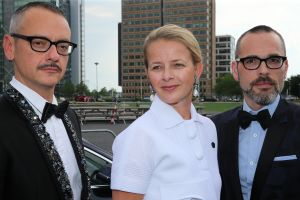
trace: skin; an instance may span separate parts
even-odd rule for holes
[[[114,190],[112,192],[112,199],[115,200],[126,200],[124,199],[129,200],[143,200],[144,196],[145,195],[132,193],[122,191]]]
[[[288,61],[286,60],[281,68],[277,69],[271,69],[267,68],[265,62],[262,62],[259,68],[255,70],[248,70],[244,68],[243,64],[235,61],[232,62],[231,66],[234,79],[240,83],[240,86],[243,91],[244,98],[249,107],[254,110],[258,110],[268,104],[272,103],[278,94],[282,91],[288,68]],[[271,56],[276,55],[281,56],[285,56],[284,50],[280,39],[275,33],[269,32],[261,32],[257,33],[249,33],[245,35],[240,44],[240,48],[239,57],[242,58],[250,56],[257,56],[262,59]]]
[[[152,42],[149,46],[147,51],[148,65],[147,74],[152,86],[161,100],[170,105],[185,119],[191,119],[190,109],[192,98],[193,85],[195,81],[195,77],[199,78],[202,72],[202,66],[200,63],[194,64],[192,59],[192,55],[185,45],[179,42],[170,40],[159,39],[159,40]]]
[[[192,58],[190,51],[181,43],[176,41],[161,39],[152,42],[149,46],[147,50],[148,65],[147,74],[152,86],[161,100],[170,105],[185,119],[190,119],[191,117],[190,109],[192,100],[192,94],[195,77],[199,78],[202,72],[203,67],[201,63],[194,64]],[[113,200],[141,200],[145,197],[143,194],[139,194],[115,190],[113,190]]]
[[[37,93],[48,101],[52,102],[56,84],[61,80],[66,70],[68,60],[69,56],[63,56],[58,54],[54,45],[53,44],[47,52],[36,52],[32,50],[29,42],[22,39],[14,38],[9,35],[5,35],[3,41],[3,47],[6,57],[13,62],[14,70],[16,79]],[[71,33],[68,23],[64,17],[43,8],[31,8],[24,13],[24,14],[17,30],[17,33],[29,36],[41,36],[46,37],[52,41],[56,41],[61,40],[70,41]]]

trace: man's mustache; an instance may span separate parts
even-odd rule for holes
[[[265,77],[260,76],[260,77],[251,82],[250,84],[252,87],[256,84],[260,82],[267,82],[272,84],[273,85],[277,84],[276,83],[274,80],[267,76]]]
[[[54,63],[42,64],[38,66],[38,69],[42,69],[52,67],[56,68],[60,71],[62,71],[61,67],[57,64],[53,62]]]

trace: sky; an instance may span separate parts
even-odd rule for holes
[[[231,35],[237,40],[242,33],[255,26],[264,24],[270,26],[282,34],[286,44],[287,54],[289,64],[288,77],[300,74],[300,0],[216,0],[216,35]],[[108,89],[114,88],[121,92],[121,87],[118,86],[118,23],[121,22],[121,0],[85,0],[85,56],[86,83],[90,90],[96,89],[96,77],[98,80],[98,89],[105,87]],[[99,63],[97,67],[97,77],[96,76],[96,67],[95,62]]]

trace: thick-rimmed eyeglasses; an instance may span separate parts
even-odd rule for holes
[[[238,58],[236,60],[237,62],[241,62],[246,69],[249,70],[255,70],[259,68],[262,62],[265,62],[266,66],[270,69],[277,69],[281,68],[284,62],[287,58],[288,57],[282,56],[271,56],[267,58],[263,59],[260,58],[256,56],[248,56],[250,57]]]
[[[37,52],[46,52],[50,49],[51,45],[55,45],[56,49],[58,54],[65,56],[66,56],[70,55],[77,46],[77,44],[67,41],[61,40],[54,42],[45,37],[35,36],[27,36],[20,34],[14,33],[9,34],[13,37],[22,39],[27,41],[30,43],[31,49]]]

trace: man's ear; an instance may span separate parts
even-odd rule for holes
[[[238,68],[238,62],[234,60],[234,61],[231,62],[231,72],[233,76],[236,81],[239,81]]]
[[[3,47],[4,53],[7,59],[11,61],[14,59],[14,51],[15,53],[14,46],[14,41],[13,37],[7,34],[5,34],[3,38]]]

